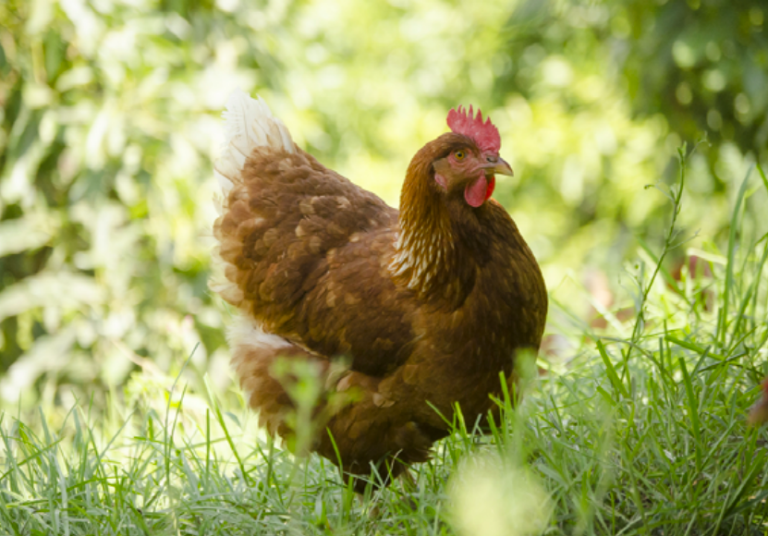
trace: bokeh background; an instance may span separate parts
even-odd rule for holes
[[[681,224],[689,240],[670,257],[671,269],[689,253],[717,260],[727,233],[732,201],[749,166],[768,157],[768,7],[764,0],[314,0],[114,0],[6,0],[0,4],[0,406],[67,405],[123,385],[141,371],[157,369],[171,374],[191,355],[186,374],[224,388],[231,382],[223,329],[229,313],[207,289],[215,183],[211,168],[223,138],[220,115],[229,93],[237,88],[263,96],[300,144],[326,164],[396,205],[406,165],[419,147],[446,130],[445,113],[456,104],[480,106],[497,123],[503,139],[502,154],[512,163],[517,177],[499,181],[495,195],[512,213],[542,264],[554,304],[567,303],[573,318],[587,318],[596,301],[617,309],[632,297],[625,287],[627,264],[644,253],[639,244],[659,245],[669,218],[669,203],[660,187],[677,180],[677,149],[685,142],[691,154]],[[768,205],[748,195],[745,228],[756,236],[766,230]]]

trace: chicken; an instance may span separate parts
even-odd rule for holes
[[[432,443],[446,436],[457,403],[467,421],[473,423],[496,407],[491,396],[502,397],[501,376],[515,383],[515,356],[521,349],[538,350],[547,314],[547,292],[538,264],[510,216],[492,197],[496,174],[512,175],[512,168],[499,156],[500,140],[497,128],[478,111],[451,110],[446,118],[451,131],[426,144],[415,154],[407,170],[398,210],[331,170],[294,144],[288,130],[263,102],[239,93],[230,98],[225,116],[229,142],[214,170],[223,194],[214,228],[222,274],[210,286],[239,311],[239,318],[228,333],[233,365],[250,404],[269,433],[289,440],[294,434],[289,416],[294,409],[284,378],[274,368],[280,359],[312,362],[325,391],[314,410],[322,425],[312,439],[311,449],[337,464],[360,492],[373,466],[385,485],[412,463],[428,460]],[[328,405],[332,393],[350,393],[346,404]],[[340,357],[346,368],[333,366]]]

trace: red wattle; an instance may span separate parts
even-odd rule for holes
[[[465,200],[471,207],[480,207],[485,201],[491,197],[495,187],[495,179],[494,175],[487,178],[484,174],[474,181],[474,182],[467,185],[464,192]]]
[[[485,175],[481,175],[478,179],[466,186],[464,194],[465,200],[471,207],[478,207],[485,203],[488,184]]]

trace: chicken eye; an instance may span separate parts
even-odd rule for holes
[[[465,153],[463,150],[459,150],[455,152],[455,158],[460,161],[464,159],[465,157]]]

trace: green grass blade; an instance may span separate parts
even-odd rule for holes
[[[701,427],[699,413],[699,406],[697,402],[690,376],[684,358],[680,356],[679,361],[680,369],[682,373],[687,399],[690,419],[692,424],[694,439],[694,448],[696,463],[696,472],[700,473],[702,469],[702,461],[703,455],[701,449]]]
[[[739,222],[741,217],[742,207],[746,193],[749,179],[753,168],[750,165],[738,191],[735,205],[731,216],[727,255],[726,275],[724,283],[724,288],[720,313],[720,322],[718,326],[718,340],[723,348],[726,344],[727,327],[729,320],[729,311],[731,296],[734,292],[733,288],[736,283],[734,277],[735,257],[737,246],[737,235],[739,227]]]
[[[620,394],[624,398],[629,398],[629,394],[623,383],[620,379],[602,341],[598,340],[597,343],[597,348],[604,364],[605,364],[606,372],[610,382],[616,392]]]

